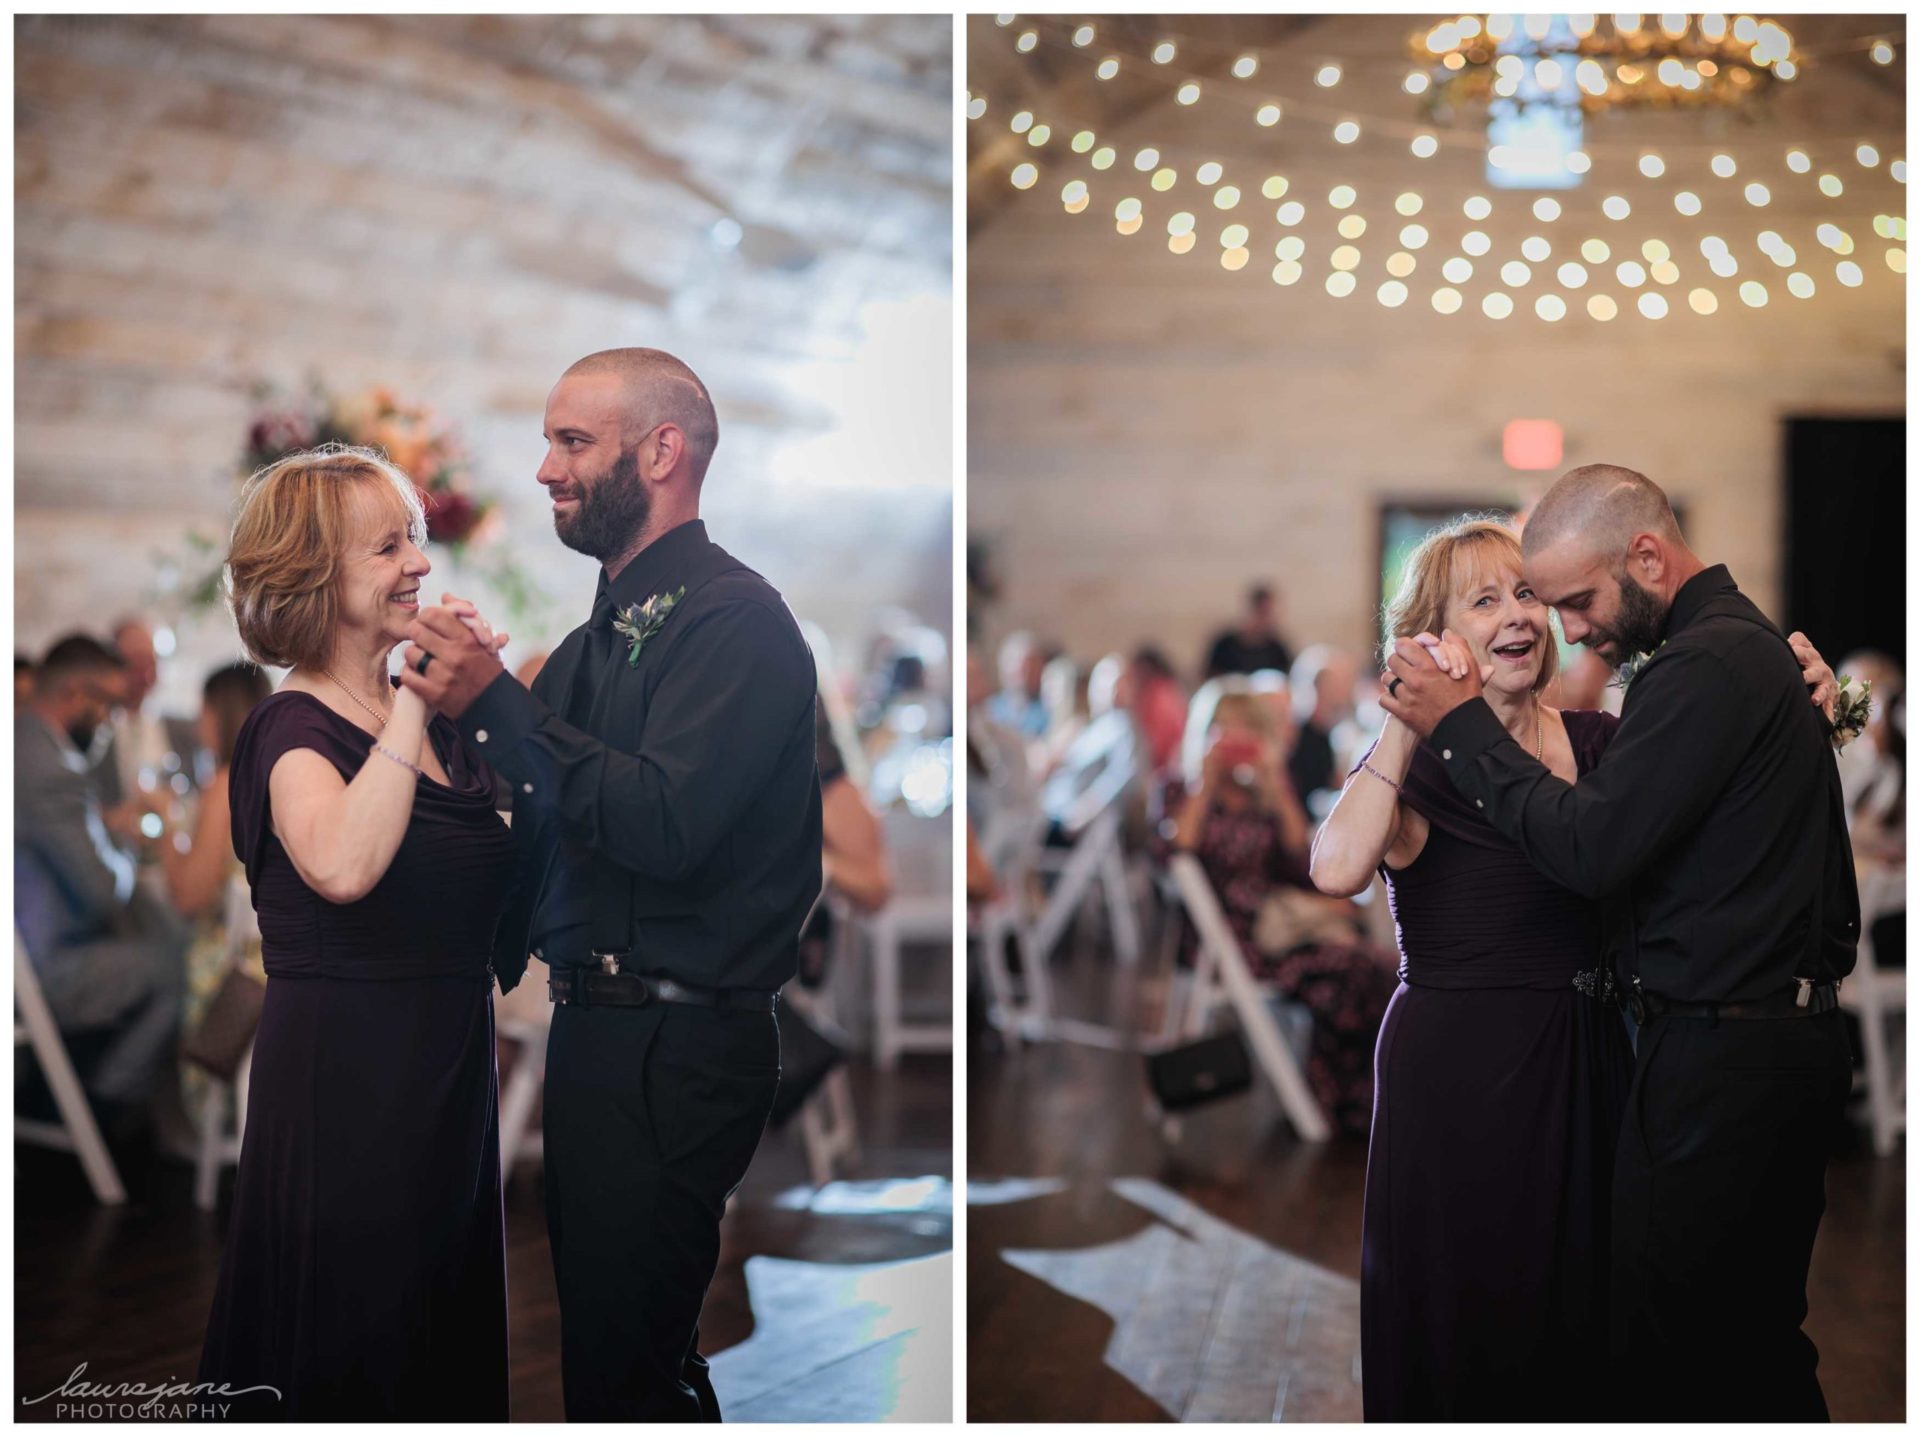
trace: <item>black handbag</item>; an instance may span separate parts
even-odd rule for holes
[[[777,1130],[785,1125],[836,1067],[847,1060],[847,1050],[844,1045],[783,1000],[778,1014],[778,1026],[781,1076],[769,1117],[769,1125]]]
[[[1147,1056],[1147,1080],[1157,1102],[1165,1112],[1178,1112],[1246,1091],[1252,1085],[1252,1066],[1249,1052],[1238,1030],[1230,1030]]]

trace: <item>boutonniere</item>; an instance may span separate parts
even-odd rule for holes
[[[630,644],[628,658],[629,667],[636,667],[643,645],[660,630],[671,612],[686,592],[683,586],[671,594],[654,594],[642,603],[630,605],[618,612],[613,625],[616,631],[628,639]]]
[[[1620,664],[1617,668],[1615,678],[1612,683],[1624,692],[1664,644],[1664,641],[1656,650],[1635,655]]]
[[[1832,720],[1832,743],[1836,752],[1843,750],[1846,745],[1861,734],[1870,721],[1872,685],[1871,681],[1863,681],[1858,689],[1850,692],[1851,677],[1842,674],[1839,678]]]

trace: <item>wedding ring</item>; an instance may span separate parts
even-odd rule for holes
[[[423,651],[420,659],[415,666],[415,672],[420,675],[424,675],[434,656],[429,652]]]
[[[1396,675],[1390,679],[1387,685],[1387,692],[1390,697],[1397,697],[1397,689],[1405,681],[1400,676]]]

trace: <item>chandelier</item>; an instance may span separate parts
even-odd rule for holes
[[[1425,68],[1409,79],[1408,90],[1423,96],[1430,115],[1455,107],[1483,104],[1518,112],[1542,107],[1593,116],[1611,109],[1694,109],[1737,106],[1798,75],[1801,62],[1790,34],[1777,22],[1748,16],[1615,14],[1525,15],[1495,14],[1446,20],[1414,33],[1408,45],[1415,63]]]

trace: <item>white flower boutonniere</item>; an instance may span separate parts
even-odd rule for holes
[[[1616,677],[1611,683],[1625,691],[1644,668],[1658,650],[1636,654],[1617,666]],[[1665,647],[1664,642],[1658,647]]]
[[[1832,721],[1832,742],[1836,752],[1843,750],[1846,745],[1861,734],[1870,721],[1872,685],[1870,681],[1863,681],[1857,690],[1850,691],[1853,680],[1846,674],[1839,677]]]
[[[643,645],[660,630],[672,610],[685,595],[683,586],[671,594],[654,594],[642,603],[631,605],[617,614],[613,625],[615,630],[629,640],[628,667],[636,667]]]

